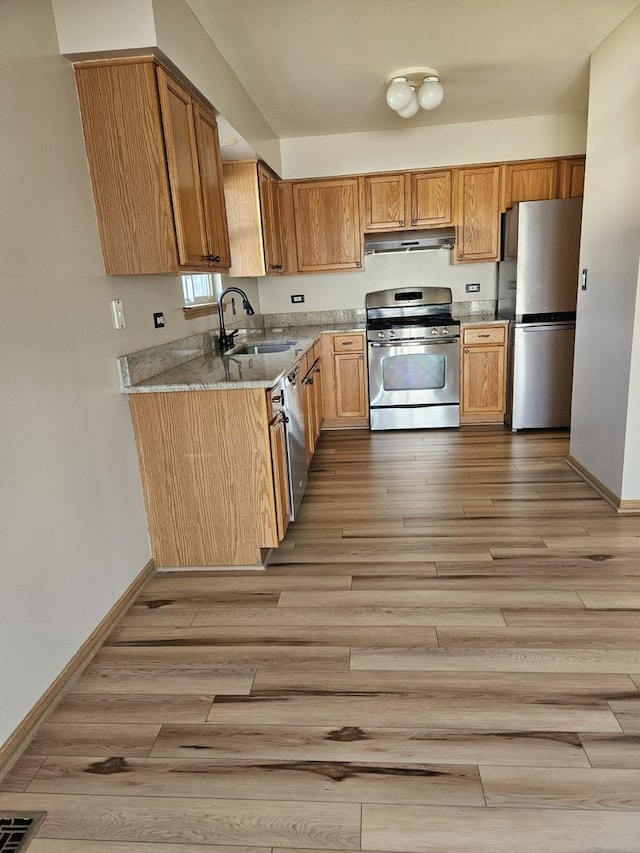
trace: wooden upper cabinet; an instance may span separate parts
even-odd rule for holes
[[[291,181],[279,181],[277,186],[278,194],[278,202],[280,225],[283,274],[294,274],[298,272],[296,229],[293,202],[293,185]]]
[[[498,259],[499,249],[500,209],[500,165],[457,169],[456,218],[456,229],[457,239],[454,255],[455,262],[494,261]]]
[[[262,276],[282,271],[278,184],[277,179],[263,166],[252,160],[224,162],[222,166],[225,200],[231,247],[231,262],[230,277]]]
[[[541,200],[548,200],[557,198],[558,175],[558,160],[537,160],[514,163],[507,163],[503,165],[503,192],[501,210],[507,210],[516,203],[524,201]]]
[[[365,232],[401,230],[416,228],[425,228],[453,224],[453,170],[429,170],[404,173],[394,173],[374,175],[366,175],[362,177],[362,202]]]
[[[410,223],[412,227],[427,227],[451,225],[453,221],[453,170],[442,170],[439,171],[411,172],[409,176],[410,186]]]
[[[320,179],[312,181],[293,182],[293,205],[297,250],[298,268],[299,272],[313,272],[361,269],[363,261],[363,231],[361,223],[358,186],[358,178]]]
[[[407,218],[407,193],[408,187],[407,176],[403,173],[391,173],[376,175],[366,175],[362,177],[362,203],[364,220],[363,224],[365,232],[385,231],[408,227]]]
[[[230,259],[221,182],[215,118],[202,104],[160,68],[151,56],[124,59],[88,61],[75,64],[75,71],[83,128],[106,272],[111,275],[175,273],[185,270],[204,271],[229,268]]]
[[[585,174],[585,156],[580,156],[562,159],[560,163],[559,190],[558,194],[560,198],[578,197],[583,195]]]
[[[219,137],[216,119],[202,105],[196,102],[194,120],[195,120],[198,160],[200,168],[200,177],[205,226],[207,252],[211,266],[227,271],[231,265],[230,247],[224,199],[223,181],[221,163],[219,152]]]
[[[258,172],[260,203],[262,218],[262,227],[264,242],[265,265],[267,274],[280,274],[283,270],[283,261],[278,180],[267,168],[258,163]]]

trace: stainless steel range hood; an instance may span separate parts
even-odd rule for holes
[[[455,242],[455,229],[451,227],[438,228],[399,232],[383,232],[365,235],[365,254],[421,251],[440,249],[452,249]]]

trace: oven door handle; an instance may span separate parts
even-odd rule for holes
[[[370,347],[397,347],[405,345],[416,346],[451,345],[457,345],[460,338],[440,338],[438,339],[400,339],[382,342],[377,341],[369,342]]]

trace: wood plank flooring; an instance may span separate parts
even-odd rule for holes
[[[153,578],[35,737],[28,751],[0,785],[0,810],[47,811],[28,853],[243,853],[356,851],[399,853],[636,853],[640,850],[640,516],[619,516],[565,464],[569,435],[553,431],[514,435],[499,426],[456,430],[377,433],[363,431],[323,433],[310,472],[309,488],[298,518],[263,572],[162,573]]]

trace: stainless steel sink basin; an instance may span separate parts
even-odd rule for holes
[[[231,351],[230,355],[247,355],[273,353],[277,353],[284,352],[290,349],[296,343],[293,341],[285,341],[283,342],[266,342],[247,345],[241,345]]]

